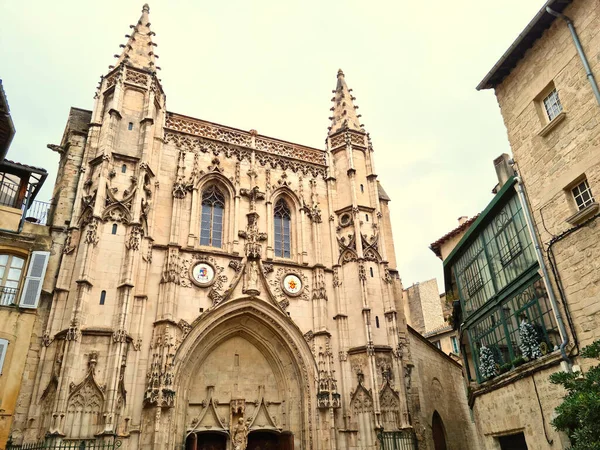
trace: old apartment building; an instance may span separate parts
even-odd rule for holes
[[[420,448],[479,449],[465,396],[461,366],[406,325],[390,220],[390,200],[378,181],[371,138],[360,123],[343,71],[338,71],[325,149],[313,148],[167,111],[165,89],[158,79],[148,5],[144,5],[139,21],[134,24],[114,67],[101,79],[91,111],[72,107],[61,142],[48,146],[61,155],[51,214],[56,266],[46,277],[53,300],[41,333],[39,357],[32,346],[11,432],[13,444],[41,442],[91,448],[164,449],[337,449]]]
[[[45,226],[48,205],[35,199],[47,175],[45,170],[5,159],[15,130],[3,85],[0,79],[0,449],[5,447],[18,406],[17,402],[22,380],[31,378],[41,343],[40,339],[43,319],[48,315],[51,298],[47,287],[43,282],[49,259],[51,247],[50,227]]]
[[[495,161],[499,182],[493,199],[443,259],[447,290],[456,298],[454,318],[459,324],[465,372],[469,380],[469,402],[485,449],[534,449],[567,448],[569,444],[565,436],[555,431],[550,423],[564,394],[561,388],[549,383],[549,375],[560,370],[586,370],[586,361],[578,357],[581,348],[600,338],[600,270],[597,192],[600,188],[599,132],[600,98],[594,75],[598,72],[600,4],[581,0],[549,0],[479,85],[478,89],[494,89],[507,130],[514,158],[503,155]]]

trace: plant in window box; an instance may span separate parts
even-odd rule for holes
[[[509,362],[510,363],[507,363],[500,365],[499,369],[499,373],[502,374],[507,372],[511,370],[513,366],[513,364]]]
[[[493,350],[483,344],[480,350],[480,371],[482,378],[486,380],[494,377],[498,375],[498,366],[494,358]]]
[[[518,367],[521,365],[525,364],[527,361],[526,359],[521,356],[519,356],[513,360],[512,361],[511,363],[514,368]]]
[[[539,358],[543,356],[540,347],[540,342],[537,332],[532,324],[523,319],[519,327],[520,345],[519,345],[523,358],[531,360]]]

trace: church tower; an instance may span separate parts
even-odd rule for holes
[[[388,204],[389,198],[377,180],[372,143],[362,124],[342,70],[338,72],[326,149],[314,148],[167,111],[165,95],[159,79],[148,5],[144,5],[139,21],[132,27],[126,44],[98,86],[92,111],[72,109],[61,144],[49,146],[61,155],[51,216],[56,243],[62,243],[62,252],[54,258],[56,282],[36,374],[27,400],[28,410],[18,421],[12,437],[33,441],[44,439],[120,442],[124,449],[253,450],[260,449],[378,449],[378,432],[411,431],[418,418],[404,380],[411,367],[406,324],[401,305],[402,285],[396,269]]]

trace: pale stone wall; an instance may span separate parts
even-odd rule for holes
[[[552,238],[573,227],[565,221],[577,211],[570,190],[573,184],[584,174],[596,199],[600,196],[600,163],[598,159],[600,140],[600,108],[594,96],[566,25],[563,21],[557,19],[528,52],[526,56],[495,91],[498,99],[517,167],[523,178],[542,242],[547,244]],[[553,249],[565,296],[575,327],[577,337],[582,347],[600,338],[600,305],[596,299],[600,289],[600,236],[596,223],[592,222],[554,244]],[[600,73],[600,62],[596,56],[600,51],[600,6],[593,2],[576,1],[563,12],[572,19],[594,73]],[[547,121],[536,99],[550,83],[554,83],[567,117],[545,136],[537,135]],[[556,280],[551,280],[557,293]]]
[[[405,314],[409,320],[409,325],[422,334],[431,331],[444,325],[444,318],[436,279],[433,279],[417,283],[405,289],[405,307]]]
[[[544,450],[550,448],[568,448],[568,440],[562,433],[558,433],[549,422],[555,417],[553,411],[561,403],[564,392],[562,387],[549,383],[549,375],[561,369],[555,357],[555,365],[540,371],[523,375],[519,369],[506,375],[500,380],[495,380],[497,385],[495,391],[488,381],[482,388],[475,389],[476,395],[473,406],[473,412],[482,441],[481,449],[490,450],[499,450],[500,446],[497,437],[503,435],[523,432],[529,450]]]
[[[553,238],[574,227],[565,220],[576,213],[576,208],[571,192],[572,185],[585,175],[596,198],[600,193],[600,166],[598,158],[600,139],[600,109],[593,94],[566,23],[557,18],[534,44],[495,90],[518,171],[523,179],[539,235],[545,249]],[[494,436],[524,431],[529,449],[549,449],[548,440],[554,440],[554,445],[565,445],[549,423],[564,392],[548,383],[548,375],[561,368],[556,366],[536,372],[534,368],[519,378],[512,372],[493,382],[498,388],[492,391],[483,390],[474,400],[474,412],[487,449],[500,448]],[[600,251],[598,225],[593,221],[558,241],[552,246],[566,301],[580,347],[600,338],[600,305],[597,300],[599,289]],[[574,23],[594,73],[600,73],[600,62],[597,56],[600,51],[600,4],[576,0],[563,11]],[[548,121],[541,101],[552,87],[556,87],[564,113],[551,129],[547,128]],[[552,274],[550,282],[560,301],[561,294]],[[570,342],[569,349],[573,347],[573,334],[569,328]],[[535,391],[534,380],[537,385],[538,399]],[[582,362],[575,357],[574,363]]]
[[[414,365],[409,380],[411,387],[410,394],[418,393],[419,414],[420,426],[418,432],[422,437],[423,443],[420,448],[433,450],[432,420],[434,411],[438,412],[444,424],[446,441],[448,450],[481,450],[474,422],[471,420],[461,366],[444,354],[414,330],[409,328],[409,335],[411,350],[411,357]]]
[[[28,409],[31,390],[35,377],[41,345],[41,337],[50,306],[51,297],[43,292],[37,309],[24,309],[13,306],[0,306],[0,337],[9,341],[0,379],[0,448],[3,448],[10,434],[10,429],[24,426],[18,419],[24,417]],[[52,247],[48,227],[26,223],[21,233],[17,235],[10,233],[0,232],[0,252],[13,254],[25,259],[25,263],[18,293],[22,291],[30,256],[32,251],[48,251]]]

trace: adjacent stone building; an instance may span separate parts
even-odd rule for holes
[[[24,378],[19,410],[12,428],[13,442],[67,442],[88,447],[97,443],[130,449],[335,449],[418,448],[479,449],[466,402],[460,366],[407,326],[402,301],[402,284],[397,271],[388,197],[377,179],[372,141],[360,123],[343,71],[338,71],[325,149],[312,148],[167,111],[164,89],[158,78],[147,4],[114,65],[101,80],[92,110],[71,109],[61,143],[48,146],[61,156],[51,215],[58,273],[45,280],[53,284],[52,308],[45,322],[40,357],[28,366],[35,375]]]
[[[11,161],[5,158],[15,132],[6,96],[0,79],[0,448],[5,448],[14,416],[25,411],[17,406],[17,397],[28,388],[21,389],[22,379],[33,380],[35,364],[41,345],[41,336],[50,306],[51,298],[47,285],[43,283],[48,264],[52,242],[49,227],[45,226],[48,205],[35,199],[47,176],[46,170]]]
[[[416,330],[445,354],[453,357],[457,361],[461,360],[455,357],[460,353],[458,335],[450,323],[452,314],[452,306],[447,303],[445,294],[439,294],[437,279],[432,279],[422,282],[416,283],[404,290],[403,294],[405,317],[409,326]]]
[[[600,96],[595,80],[598,70],[600,7],[598,3],[579,0],[549,0],[479,85],[478,89],[494,89],[507,130],[515,161],[503,156],[494,162],[499,172],[500,189],[484,213],[487,218],[473,224],[468,231],[482,236],[483,244],[504,239],[504,250],[496,255],[507,263],[497,265],[492,254],[481,260],[497,268],[490,273],[511,272],[508,285],[496,276],[496,291],[483,295],[490,303],[476,302],[475,308],[465,309],[469,299],[493,284],[491,278],[481,277],[482,283],[475,283],[484,266],[468,274],[468,264],[457,267],[469,250],[466,238],[444,262],[447,275],[459,280],[463,275],[461,324],[468,329],[470,353],[466,358],[472,379],[470,402],[486,448],[546,449],[568,444],[549,424],[564,392],[548,383],[549,374],[558,370],[586,370],[586,361],[578,358],[579,350],[600,337],[600,304],[597,299],[600,287],[600,253],[598,225],[598,204],[594,197],[600,189],[600,162],[598,146],[600,141]],[[543,356],[528,354],[529,362],[507,365],[504,349],[519,347],[514,356],[524,353],[532,337]],[[493,371],[481,371],[482,346],[492,347],[491,339],[502,352],[483,359],[498,361],[496,369],[507,374],[494,375]],[[528,300],[541,303],[535,318],[527,309]],[[518,248],[514,230],[525,225],[523,221],[530,222],[529,231],[518,235]],[[519,313],[519,330],[507,319]],[[535,333],[524,330],[523,321],[533,324]],[[507,207],[511,210],[506,222],[500,215]],[[501,226],[499,219],[516,227],[512,229]],[[518,268],[509,267],[524,257]],[[535,255],[536,240],[542,252]],[[527,291],[534,296],[522,297]]]

